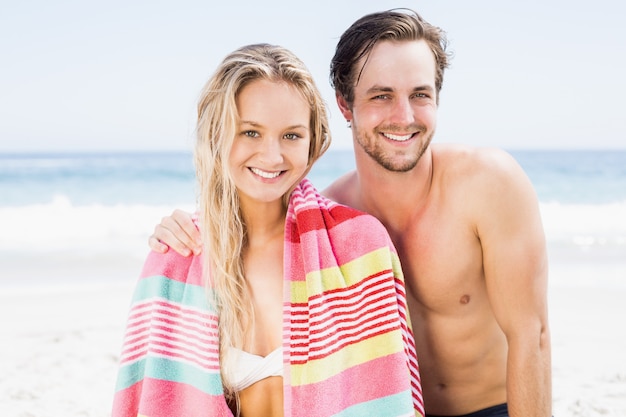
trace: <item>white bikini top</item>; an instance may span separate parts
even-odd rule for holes
[[[282,347],[279,347],[264,357],[246,352],[236,348],[231,348],[234,355],[234,368],[231,375],[227,376],[235,391],[240,391],[261,380],[273,376],[283,376],[283,368]]]

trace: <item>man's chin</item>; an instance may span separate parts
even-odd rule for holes
[[[418,164],[419,158],[412,157],[414,158],[409,159],[405,156],[399,157],[401,156],[391,157],[383,155],[377,155],[369,154],[372,159],[379,165],[388,171],[393,172],[402,173],[410,171]]]

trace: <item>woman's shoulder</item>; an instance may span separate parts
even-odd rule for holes
[[[184,256],[171,249],[164,253],[160,253],[153,251],[149,253],[146,259],[140,276],[141,278],[154,277],[163,277],[176,282],[195,285],[203,285],[202,281],[203,255],[198,255]]]

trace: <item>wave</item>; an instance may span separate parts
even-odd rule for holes
[[[178,208],[191,212],[195,208],[188,204],[75,204],[66,195],[57,195],[49,203],[18,206],[0,206],[0,263],[5,270],[0,275],[17,276],[16,268],[20,269],[19,284],[59,282],[71,280],[85,282],[84,274],[89,276],[88,281],[133,280],[149,249],[146,241],[161,218]],[[552,285],[576,285],[622,287],[626,285],[626,202],[612,204],[592,205],[552,203],[541,203],[540,207],[546,234],[550,264],[550,281]],[[8,276],[0,276],[0,288],[10,284],[15,280]],[[71,279],[73,268],[77,271]]]
[[[128,204],[104,205],[100,204],[74,205],[67,196],[57,195],[48,203],[0,207],[0,251],[56,251],[65,250],[96,251],[100,249],[116,247],[121,250],[141,248],[145,254],[146,242],[148,237],[162,217],[171,213],[177,207],[191,212],[194,207],[183,204],[162,205]]]
[[[67,195],[56,195],[50,202],[42,204],[32,204],[20,206],[0,206],[0,250],[20,250],[38,248],[83,248],[87,245],[103,246],[114,243],[128,246],[128,242],[141,241],[145,248],[145,241],[162,217],[169,214],[177,207],[192,212],[193,206],[188,203],[158,204],[132,203],[106,204],[74,204]],[[620,203],[598,204],[594,205],[584,204],[540,203],[540,207],[546,235],[549,244],[567,245],[578,247],[609,247],[626,248],[626,201]]]
[[[565,240],[570,239],[574,243],[585,245],[610,242],[624,245],[626,237],[626,201],[620,203],[586,204],[541,203],[540,208],[546,234],[550,240]]]

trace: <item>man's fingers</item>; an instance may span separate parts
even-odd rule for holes
[[[165,253],[169,250],[169,246],[166,245],[160,242],[158,238],[155,237],[155,235],[151,235],[148,240],[149,247],[154,251],[160,253]]]
[[[184,256],[189,256],[192,252],[194,246],[192,238],[188,235],[181,225],[171,216],[163,217],[160,224],[156,225],[154,232],[149,240],[149,244],[152,249],[163,254],[168,249],[163,249],[164,246],[172,249]]]
[[[185,243],[189,243],[189,249],[197,249],[201,250],[202,244],[201,236],[199,231],[194,222],[191,214],[179,209],[175,209],[170,219],[176,222],[178,227],[190,238],[190,242],[185,241]],[[174,232],[176,230],[170,229]]]
[[[159,225],[155,229],[155,233],[149,238],[149,247],[159,253],[166,253],[170,249],[172,249],[183,256],[187,256],[191,255],[192,251],[190,248],[180,241],[170,232]],[[167,239],[163,238],[167,235]]]

